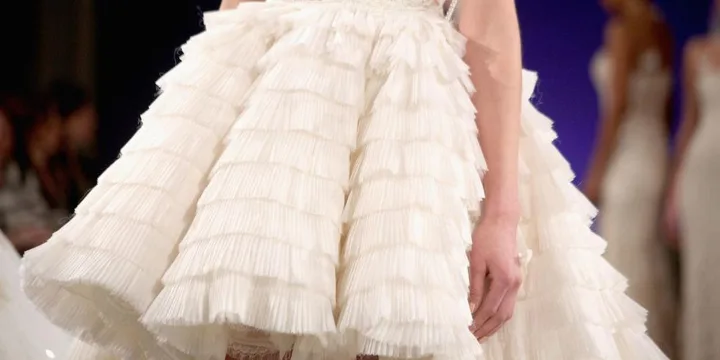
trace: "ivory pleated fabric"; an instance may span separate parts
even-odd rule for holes
[[[186,42],[182,62],[159,80],[162,93],[142,117],[142,126],[78,208],[74,217],[46,244],[26,254],[23,275],[27,294],[54,322],[121,359],[224,359],[227,353],[240,360],[292,353],[293,360],[354,359],[357,354],[379,355],[382,359],[491,360],[665,359],[644,333],[645,311],[624,295],[625,279],[601,258],[605,243],[587,228],[596,211],[571,184],[572,172],[553,144],[552,123],[529,104],[536,76],[526,72],[521,156],[523,216],[518,243],[527,260],[525,285],[515,318],[498,334],[481,346],[469,331],[467,248],[483,195],[480,179],[486,168],[477,138],[468,69],[462,58],[464,42],[433,0],[319,0],[242,3],[237,9],[206,14],[207,30]]]

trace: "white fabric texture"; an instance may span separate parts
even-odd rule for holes
[[[668,355],[675,353],[678,302],[672,289],[676,288],[670,253],[662,237],[660,221],[666,193],[669,136],[666,114],[666,106],[672,88],[672,73],[663,68],[659,53],[655,50],[649,50],[640,57],[637,67],[630,76],[628,88],[627,108],[619,130],[617,143],[601,188],[599,228],[600,235],[609,243],[605,256],[629,281],[628,295],[649,310],[648,329],[651,336]],[[595,56],[591,69],[601,106],[605,106],[611,95],[612,64],[607,54],[601,51]]]
[[[455,360],[665,359],[644,333],[645,311],[623,295],[625,279],[601,259],[604,243],[587,228],[595,210],[571,184],[572,171],[553,145],[551,122],[525,101],[521,150],[523,212],[519,243],[527,258],[525,286],[515,317],[500,333],[481,346],[469,331],[467,255],[471,230],[484,194],[479,178],[486,168],[477,138],[468,69],[462,60],[464,41],[433,0],[320,0],[288,2],[244,3],[234,10],[207,14],[207,30],[186,42],[182,62],[158,81],[163,92],[143,116],[143,126],[122,150],[122,156],[99,178],[99,184],[79,206],[73,219],[44,245],[28,253],[24,263],[25,291],[54,322],[123,359],[224,359],[226,352],[239,359],[254,359],[264,352],[291,353],[294,360],[351,359],[358,354],[372,354],[387,358]],[[529,100],[536,76],[525,72],[525,100]]]
[[[717,187],[720,182],[720,143],[717,138],[720,133],[720,104],[717,99],[720,94],[720,70],[702,55],[697,78],[700,117],[682,165],[680,181],[679,198],[680,221],[683,245],[683,350],[683,360],[705,360],[716,359],[720,354],[720,329],[717,324],[720,320],[720,288],[717,276],[720,272],[720,224],[717,219],[720,212],[720,192]]]
[[[15,360],[40,360],[63,359],[70,345],[71,337],[63,331],[45,319],[42,313],[38,311],[22,292],[18,270],[20,266],[20,257],[8,239],[0,231],[0,359]]]

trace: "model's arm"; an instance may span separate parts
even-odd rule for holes
[[[619,23],[611,23],[608,28],[605,41],[610,60],[610,74],[609,89],[605,89],[605,100],[601,105],[601,117],[593,156],[585,183],[585,194],[595,203],[599,195],[599,189],[605,175],[609,161],[617,144],[618,131],[627,107],[628,86],[633,60],[633,55],[631,51],[630,37],[627,28]]]
[[[518,168],[522,73],[520,35],[514,0],[463,0],[458,21],[460,31],[467,39],[465,59],[470,68],[472,81],[477,90],[472,99],[477,110],[476,121],[479,132],[479,138],[488,167],[488,171],[483,180],[486,192],[481,219],[473,232],[473,244],[470,253],[470,305],[473,316],[472,331],[479,340],[494,333],[512,316],[521,277],[519,264],[517,258],[516,231],[519,219]]]
[[[494,217],[509,217],[516,221],[519,215],[518,194],[518,162],[522,76],[520,35],[514,0],[463,0],[459,21],[459,30],[467,39],[465,59],[470,68],[472,81],[476,89],[473,100],[477,112],[476,121],[479,132],[479,138],[488,167],[488,171],[483,180],[487,196],[483,205],[483,216]]]

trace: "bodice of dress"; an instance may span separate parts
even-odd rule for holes
[[[452,15],[454,9],[458,1],[450,0],[295,0],[293,1],[306,2],[316,2],[339,3],[344,3],[360,5],[380,9],[442,9],[443,5],[448,9],[448,15]],[[268,0],[271,1],[288,1],[286,0]]]
[[[657,51],[651,50],[643,54],[640,58],[636,68],[630,76],[628,98],[627,117],[637,116],[658,118],[664,115],[666,101],[669,95],[672,83],[670,71],[663,69],[661,55]],[[604,51],[600,51],[593,57],[591,72],[593,81],[602,103],[606,102],[609,98],[610,81],[612,76],[610,59]]]
[[[642,148],[653,151],[662,151],[660,147],[666,147],[667,135],[665,120],[666,102],[670,94],[672,83],[672,77],[670,72],[663,68],[661,57],[657,50],[646,51],[641,57],[635,69],[630,75],[626,113],[621,126],[619,137],[619,147],[625,147]],[[610,59],[605,52],[599,51],[594,57],[591,63],[591,76],[599,97],[599,106],[603,106],[609,101],[611,94],[611,83],[612,71]]]

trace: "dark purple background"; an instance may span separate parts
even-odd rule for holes
[[[580,177],[585,170],[592,146],[598,113],[595,94],[589,79],[589,60],[601,43],[603,25],[607,17],[595,0],[517,0],[523,41],[524,67],[538,72],[540,80],[536,93],[535,103],[540,110],[554,119],[559,136],[558,147],[570,161]],[[711,0],[657,0],[657,4],[672,27],[676,42],[676,68],[681,59],[681,45],[691,36],[705,31]],[[675,98],[680,90],[676,84]]]

